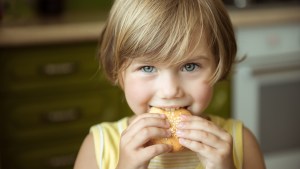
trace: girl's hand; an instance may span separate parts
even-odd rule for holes
[[[119,160],[117,168],[121,169],[144,169],[148,168],[149,163],[151,159],[160,154],[165,153],[171,151],[172,147],[165,144],[161,144],[146,146],[147,142],[151,139],[159,137],[170,137],[172,133],[168,130],[170,125],[167,121],[165,115],[150,113],[146,113],[137,116],[129,125],[127,129],[122,133],[120,143],[120,149]]]
[[[233,141],[231,135],[224,130],[217,126],[212,122],[206,119],[196,116],[182,116],[182,121],[179,125],[176,133],[179,138],[180,143],[184,146],[197,153],[199,159],[205,168],[206,169],[235,169],[232,150],[233,148]]]

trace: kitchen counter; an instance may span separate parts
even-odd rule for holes
[[[23,26],[21,27],[12,26],[8,27],[2,26],[0,29],[0,47],[11,46],[16,46],[37,45],[41,44],[62,43],[69,42],[92,41],[97,41],[101,30],[103,29],[103,21],[101,22],[79,23],[70,24],[72,23],[64,24],[40,25]],[[296,22],[300,22],[300,6],[295,6],[293,7],[284,7],[262,8],[240,9],[229,9],[229,14],[231,18],[233,24],[235,28],[257,26],[261,25],[280,24]]]
[[[241,9],[237,9],[229,10],[229,14],[234,26],[238,28],[242,27],[261,26],[275,24],[280,24],[296,22],[300,22],[300,6],[288,7],[286,7],[282,6],[284,7],[262,8]]]

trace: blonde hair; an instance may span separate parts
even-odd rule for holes
[[[100,46],[99,51],[100,65],[109,79],[115,83],[122,83],[120,80],[120,74],[126,67],[129,61],[135,58],[143,56],[148,61],[152,63],[162,62],[171,63],[177,63],[183,60],[189,52],[191,46],[198,46],[191,43],[199,43],[202,39],[206,41],[216,63],[216,68],[211,80],[213,83],[227,76],[235,59],[236,51],[236,43],[234,33],[230,19],[226,10],[221,0],[116,0],[112,8],[104,29],[100,37]]]

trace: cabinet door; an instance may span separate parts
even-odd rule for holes
[[[19,92],[51,91],[58,91],[61,89],[67,90],[77,88],[82,86],[91,87],[97,86],[106,82],[99,73],[98,68],[98,63],[96,57],[97,46],[96,43],[83,43],[79,44],[74,44],[54,46],[42,46],[23,48],[16,48],[18,49],[11,48],[1,49],[1,54],[0,59],[1,63],[0,74],[3,80],[0,86],[0,92],[10,92],[14,93]]]
[[[229,118],[231,115],[231,87],[230,80],[226,80],[218,82],[215,86],[214,91],[214,93],[211,102],[209,106],[205,111],[205,113],[210,114],[218,115],[225,118]]]
[[[76,139],[69,139],[67,140],[60,140],[60,142],[49,142],[42,144],[37,145],[33,147],[31,146],[25,146],[17,149],[13,147],[11,148],[5,149],[5,153],[2,158],[3,162],[3,169],[70,169],[73,167],[77,153],[82,142],[82,140]]]

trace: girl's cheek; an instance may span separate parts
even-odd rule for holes
[[[211,88],[207,88],[205,92],[204,91],[205,94],[202,99],[203,99],[203,110],[201,111],[204,111],[209,105],[211,101],[213,94],[213,89]]]
[[[193,112],[198,112],[199,114],[194,114],[197,115],[203,113],[210,103],[212,98],[213,92],[213,91],[212,87],[203,85],[205,86],[198,87],[198,89],[197,90],[195,89],[193,93],[195,105],[195,111]],[[195,90],[197,91],[196,93]]]
[[[125,81],[124,88],[125,95],[127,102],[129,106],[135,114],[139,114],[144,113],[147,111],[148,107],[149,94],[150,90],[149,89],[145,83],[142,83],[140,80],[136,79],[127,79],[127,81]]]

